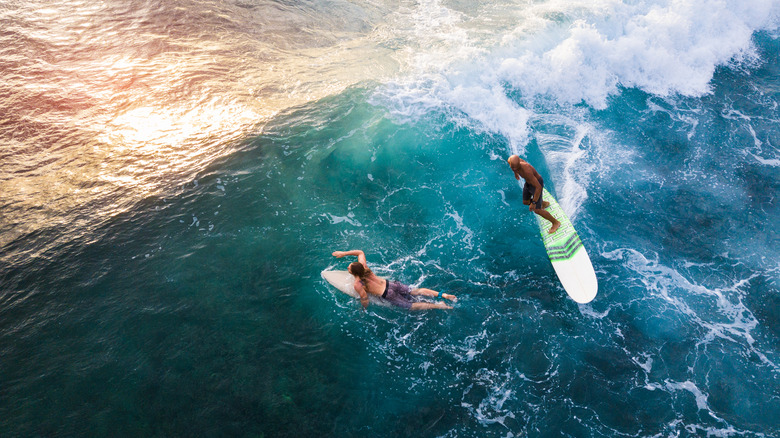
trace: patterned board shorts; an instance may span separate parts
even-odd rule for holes
[[[411,295],[410,287],[399,282],[387,280],[387,286],[385,291],[381,297],[385,299],[394,305],[409,310],[416,299]]]

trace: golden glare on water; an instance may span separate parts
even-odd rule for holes
[[[223,140],[231,140],[260,120],[261,116],[251,109],[234,104],[225,105],[209,104],[195,108],[173,108],[145,106],[132,109],[117,116],[108,123],[102,133],[98,136],[98,140],[119,149],[131,148],[139,152],[156,150],[160,148],[181,146],[193,141],[201,141],[218,136]]]
[[[241,18],[216,15],[210,10],[186,9],[163,4],[144,4],[135,9],[124,3],[54,2],[32,1],[0,12],[11,38],[0,37],[8,70],[7,80],[0,84],[0,95],[8,95],[13,136],[4,138],[7,154],[0,168],[0,192],[8,204],[0,213],[0,225],[9,231],[0,236],[0,245],[48,226],[85,227],[95,219],[112,217],[128,209],[144,198],[168,195],[193,179],[210,163],[235,151],[242,139],[261,133],[265,124],[281,112],[338,93],[358,82],[386,77],[399,71],[390,49],[379,47],[370,32],[343,33],[336,37],[321,29],[322,41],[302,37],[295,21],[285,22],[287,15],[272,16],[280,31],[268,34],[260,23],[268,17],[255,15],[254,22]],[[298,32],[295,47],[285,40],[286,32]]]

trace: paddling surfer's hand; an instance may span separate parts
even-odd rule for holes
[[[341,251],[334,251],[332,254],[332,256],[339,258],[343,257],[344,253]]]

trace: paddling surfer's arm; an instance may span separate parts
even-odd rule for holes
[[[333,251],[332,255],[339,258],[346,256],[357,256],[360,263],[367,267],[367,262],[363,250],[351,250],[349,251]]]
[[[362,305],[364,310],[368,307],[369,302],[367,293],[364,287],[360,281],[356,280],[354,284],[354,287],[360,296],[360,300],[361,304]]]

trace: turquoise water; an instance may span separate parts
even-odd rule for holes
[[[3,5],[0,155],[0,436],[642,436],[775,436],[780,434],[780,240],[778,234],[780,55],[776,2],[548,2],[471,5],[458,2],[377,3],[178,2],[167,6],[133,0],[110,5],[64,1]],[[505,158],[517,152],[536,166],[579,232],[599,278],[599,295],[588,305],[569,300],[557,279]],[[455,293],[460,299],[453,310],[412,313],[373,305],[367,311],[320,279],[322,269],[345,269],[349,260],[331,258],[332,250],[363,249],[375,272],[410,284]]]

